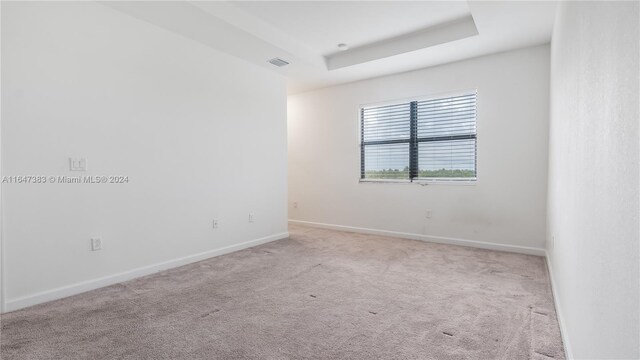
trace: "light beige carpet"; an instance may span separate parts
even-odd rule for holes
[[[290,238],[53,302],[3,315],[1,359],[425,359],[534,359],[539,360],[564,359],[544,258],[384,237],[292,226]]]

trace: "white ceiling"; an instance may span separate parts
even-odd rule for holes
[[[289,93],[296,93],[332,85],[386,75],[549,42],[555,15],[556,1],[287,1],[258,1],[244,2],[208,1],[154,1],[144,2],[133,1],[129,2],[110,2],[105,5],[243,59],[286,75]],[[266,62],[276,56],[291,62],[286,67],[278,68]],[[347,43],[350,50],[338,52],[337,43]],[[471,22],[462,31],[459,25],[465,18]],[[327,65],[339,60],[341,64],[339,68]]]
[[[323,56],[338,51],[337,44],[346,43],[352,48],[376,42],[388,38],[396,37],[447,21],[466,16],[470,14],[466,1],[444,2],[412,1],[368,1],[364,2],[350,1],[244,1],[233,3],[237,7],[303,42]]]

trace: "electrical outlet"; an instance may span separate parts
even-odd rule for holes
[[[425,218],[430,219],[432,216],[432,210],[426,210],[425,213]]]
[[[298,202],[293,202],[293,208],[298,208]]]
[[[218,228],[219,222],[218,224],[218,219],[213,219],[213,220],[212,224],[214,229]]]
[[[102,250],[102,239],[100,238],[91,238],[91,251],[97,251]]]
[[[249,213],[249,222],[255,222],[255,217],[254,213]]]

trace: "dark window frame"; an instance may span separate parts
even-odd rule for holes
[[[410,104],[410,135],[408,139],[379,140],[365,141],[364,138],[365,131],[364,114],[367,107],[363,106],[360,107],[360,182],[406,182],[423,181],[450,182],[454,181],[459,182],[476,182],[478,173],[477,164],[477,127],[473,134],[467,134],[443,136],[418,137],[418,104],[421,100],[416,100],[408,102],[394,102],[392,105]],[[474,154],[474,177],[464,178],[445,177],[435,178],[419,178],[419,143],[450,141],[457,140],[474,140],[475,147]],[[404,144],[409,143],[409,175],[408,179],[379,178],[365,178],[365,146],[371,145]],[[434,97],[429,100],[445,99],[471,95],[469,93],[464,93],[455,95],[442,97]],[[477,113],[474,120],[477,125]],[[473,94],[477,94],[474,90]]]

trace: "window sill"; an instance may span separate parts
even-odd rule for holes
[[[416,185],[426,186],[435,185],[467,186],[473,186],[477,185],[477,179],[469,180],[416,180],[412,181],[408,180],[377,179],[359,179],[359,183],[364,184],[383,184]]]

